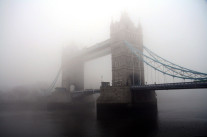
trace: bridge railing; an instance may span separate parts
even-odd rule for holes
[[[162,90],[177,89],[190,89],[203,88],[207,88],[207,81],[198,81],[194,82],[187,82],[171,83],[156,84],[142,85],[135,85],[130,88],[133,90]]]
[[[100,90],[98,89],[85,89],[87,90],[76,91],[70,92],[71,96],[73,97],[77,97],[81,96],[94,94],[99,93],[100,93]]]

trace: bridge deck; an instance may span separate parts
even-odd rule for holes
[[[85,95],[90,95],[98,93],[100,93],[100,90],[98,89],[88,89],[90,90],[76,91],[71,92],[71,96],[74,97],[79,97]]]
[[[172,83],[156,84],[142,85],[132,86],[131,89],[134,90],[166,90],[181,89],[192,89],[203,88],[207,88],[207,82],[181,82],[179,83]]]
[[[131,88],[133,91],[146,90],[165,90],[182,89],[194,89],[203,88],[207,88],[207,82],[182,82],[178,83],[171,83],[155,84],[141,85],[131,86]],[[86,90],[80,91],[75,91],[71,92],[71,96],[74,97],[80,97],[84,95],[90,95],[98,93],[100,93],[100,89],[90,89]]]

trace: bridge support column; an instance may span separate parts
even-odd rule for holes
[[[157,101],[156,97],[155,92],[154,90],[140,91],[133,91],[128,87],[124,86],[126,87],[101,87],[100,92],[100,96],[97,100],[97,119],[101,120],[104,119],[131,118],[140,118],[142,119],[147,117],[148,118],[155,120],[157,119]]]

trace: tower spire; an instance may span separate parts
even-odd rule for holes
[[[111,24],[109,25],[113,25],[113,15],[111,18]]]
[[[137,29],[138,28],[142,28],[141,24],[141,20],[139,16],[138,23]]]
[[[139,17],[137,29],[140,34],[142,34],[142,30],[141,19]]]

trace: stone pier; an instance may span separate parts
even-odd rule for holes
[[[139,118],[143,116],[145,117],[148,115],[150,119],[156,119],[157,115],[157,103],[156,94],[154,90],[138,91],[134,91],[130,89],[131,88],[127,86],[119,87],[112,86],[108,86],[106,87],[101,87],[101,92],[99,97],[97,100],[97,119],[101,120],[103,119],[107,119],[128,118],[134,118],[138,117]]]

